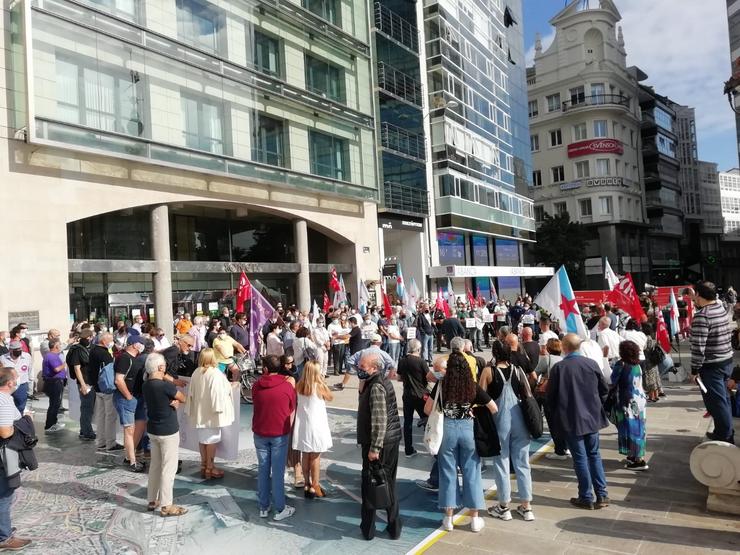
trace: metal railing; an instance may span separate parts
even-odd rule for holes
[[[391,211],[412,215],[418,215],[425,216],[429,214],[428,199],[427,190],[395,182],[384,182],[383,187],[383,206]]]
[[[562,111],[566,111],[584,107],[589,107],[605,105],[607,106],[612,105],[622,106],[626,109],[629,109],[630,103],[630,98],[622,95],[614,94],[596,94],[588,96],[578,97],[562,103]]]
[[[375,28],[379,31],[416,53],[418,53],[418,30],[416,26],[377,1],[374,5],[375,17]]]
[[[410,76],[383,62],[378,62],[378,84],[380,88],[399,98],[405,100],[418,106],[422,106],[422,88],[420,82]]]
[[[381,122],[381,142],[382,146],[388,149],[416,159],[421,161],[425,161],[425,143],[423,134],[412,133],[394,125],[386,122]]]

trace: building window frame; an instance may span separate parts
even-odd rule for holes
[[[579,161],[574,163],[574,172],[576,179],[584,179],[590,177],[590,162],[587,160],[583,161]]]
[[[555,166],[551,168],[551,180],[553,184],[561,183],[565,181],[565,177],[564,166],[560,165],[561,166]]]
[[[284,65],[283,58],[283,47],[282,42],[279,38],[274,36],[259,29],[253,29],[253,64],[258,71],[264,74],[282,78]]]
[[[540,150],[539,139],[539,135],[535,133],[530,135],[530,146],[531,152],[537,152]]]
[[[600,215],[605,216],[613,216],[613,200],[611,196],[599,196]]]
[[[562,137],[562,132],[560,128],[549,131],[549,139],[550,145],[549,143],[550,148],[562,146],[563,142]]]
[[[573,141],[576,142],[580,141],[587,140],[588,136],[587,130],[587,126],[585,122],[584,122],[573,125]]]
[[[302,0],[302,7],[315,15],[337,27],[341,27],[342,20],[341,13],[341,2],[338,0]]]
[[[219,99],[198,94],[182,88],[180,92],[181,106],[181,111],[184,123],[182,132],[187,148],[223,155],[231,155],[231,143],[230,122],[225,116],[228,112],[223,102]],[[206,114],[206,108],[217,116],[214,120],[219,122],[221,133],[220,138],[204,132],[204,130],[213,128],[214,118],[207,119]],[[197,128],[196,130],[189,129],[188,122],[193,121],[186,110],[186,102],[195,103]]]
[[[218,7],[203,0],[176,0],[176,15],[177,35],[179,39],[195,47],[208,52],[218,53],[225,56],[227,54],[226,23],[225,13]],[[196,31],[206,29],[209,25],[213,30],[212,34],[203,34]]]
[[[533,185],[534,187],[538,187],[542,186],[542,175],[541,170],[537,169],[532,172],[532,177]]]
[[[342,181],[350,181],[351,176],[349,162],[349,140],[311,129],[309,132],[309,153],[311,174],[330,178]],[[316,152],[319,147],[328,149],[329,153]],[[325,158],[328,154],[328,163],[320,160],[320,156]],[[323,145],[317,143],[323,141]]]
[[[595,173],[597,177],[605,177],[611,175],[611,163],[609,158],[599,158],[595,159],[596,169]]]
[[[256,162],[280,167],[287,168],[289,157],[286,156],[287,147],[286,132],[287,125],[285,120],[272,117],[260,112],[253,112],[252,117],[252,160]]]
[[[609,130],[608,125],[608,120],[593,120],[593,129],[594,133],[593,134],[594,138],[607,138]]]
[[[346,91],[345,74],[344,69],[337,65],[311,54],[304,53],[306,90],[340,103],[346,103]]]
[[[592,203],[591,198],[584,198],[578,200],[579,212],[581,217],[593,217]]]

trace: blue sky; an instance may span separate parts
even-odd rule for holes
[[[718,0],[614,0],[621,13],[628,65],[637,65],[650,76],[645,84],[654,86],[658,92],[679,103],[696,107],[699,157],[703,160],[719,163],[720,172],[738,166],[737,146],[734,115],[722,93],[723,83],[730,75],[730,55],[725,2]],[[523,0],[525,47],[531,61],[536,32],[541,33],[544,49],[552,42],[553,29],[547,22],[567,4],[566,0]]]

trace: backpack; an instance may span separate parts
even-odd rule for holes
[[[665,353],[658,343],[651,338],[647,345],[644,353],[647,361],[653,366],[659,365],[665,358]]]
[[[98,389],[101,393],[108,394],[113,393],[116,389],[115,383],[114,362],[103,365],[99,370],[98,379]]]

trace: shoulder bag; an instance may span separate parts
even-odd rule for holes
[[[367,470],[362,477],[366,484],[365,491],[366,492],[365,501],[370,509],[376,510],[387,509],[392,503],[391,494],[385,471],[382,465],[379,461],[371,461]]]
[[[546,376],[540,376],[540,377],[535,387],[534,394],[535,398],[545,400],[547,391],[547,387],[549,380],[549,371],[551,367],[550,362],[551,355],[548,353],[548,361],[547,363],[548,367],[548,371]]]
[[[537,439],[541,437],[543,433],[543,421],[542,414],[537,401],[532,394],[528,379],[520,367],[515,367],[522,391],[518,403],[522,413],[525,424],[529,432],[533,439]]]
[[[499,456],[501,451],[499,438],[494,418],[487,406],[474,406],[472,410],[474,417],[474,440],[477,454],[481,457],[492,457]]]
[[[442,441],[444,425],[444,415],[441,408],[442,402],[442,398],[441,394],[442,386],[441,382],[438,382],[437,391],[435,395],[433,407],[431,412],[428,417],[425,429],[423,440],[430,454],[437,455]]]

